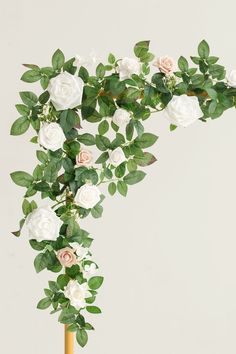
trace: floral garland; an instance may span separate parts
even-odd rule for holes
[[[99,189],[100,184],[107,184],[110,195],[119,194],[126,196],[129,187],[143,180],[146,173],[139,169],[154,163],[156,159],[154,155],[146,150],[155,143],[158,137],[152,133],[144,132],[143,122],[154,113],[164,111],[164,116],[169,120],[171,131],[179,127],[186,127],[197,120],[204,121],[217,118],[227,109],[236,106],[236,70],[231,71],[225,80],[226,72],[224,67],[217,64],[218,58],[210,55],[208,43],[203,40],[198,47],[198,55],[190,58],[197,67],[190,67],[188,61],[182,55],[178,61],[178,68],[174,60],[167,56],[156,59],[149,51],[149,41],[141,41],[134,46],[135,58],[116,59],[113,54],[109,54],[108,63],[96,65],[96,75],[90,75],[86,67],[86,62],[79,57],[66,60],[61,50],[57,50],[52,57],[52,66],[41,68],[33,64],[24,64],[28,69],[20,79],[30,83],[39,81],[43,90],[39,97],[31,91],[20,92],[22,103],[15,106],[20,115],[11,128],[11,135],[19,135],[25,133],[31,124],[36,133],[30,142],[40,145],[41,149],[36,152],[38,163],[32,174],[22,171],[13,172],[10,177],[18,186],[27,187],[22,206],[24,216],[20,223],[20,230],[12,233],[19,237],[23,225],[28,229],[31,247],[39,252],[34,261],[36,272],[46,269],[56,273],[63,271],[54,281],[49,281],[49,287],[44,290],[46,297],[39,301],[37,308],[44,309],[52,306],[51,314],[59,312],[59,322],[68,325],[68,330],[76,333],[77,342],[83,347],[88,341],[87,331],[95,329],[85,320],[84,311],[95,314],[101,313],[100,308],[94,305],[98,290],[103,282],[103,277],[97,275],[98,267],[89,250],[92,240],[88,232],[80,227],[79,222],[90,214],[95,218],[101,217],[103,211],[102,202],[104,198]],[[34,200],[29,201],[39,191],[42,199],[50,198],[54,205],[38,206]],[[98,133],[94,135],[82,130],[83,121],[98,124]],[[100,156],[94,162],[94,155],[87,146],[95,146],[100,152]],[[148,79],[151,69],[155,73]]]

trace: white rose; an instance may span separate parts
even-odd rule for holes
[[[236,69],[232,70],[227,76],[227,81],[229,86],[235,88],[236,88]]]
[[[78,205],[86,209],[89,209],[94,207],[100,200],[100,196],[101,194],[98,188],[94,185],[93,185],[86,184],[81,187],[78,190],[75,197],[75,200]]]
[[[132,58],[128,58],[126,57],[124,58],[118,62],[118,69],[120,80],[131,78],[132,74],[136,74],[139,75],[141,70],[141,66],[140,62],[136,59]]]
[[[89,278],[95,274],[96,274],[97,270],[97,267],[95,263],[91,263],[90,265],[86,264],[88,265],[85,265],[83,270],[82,270],[84,278],[88,279]]]
[[[71,242],[71,245],[75,251],[77,256],[77,258],[79,262],[85,258],[88,258],[88,252],[89,254],[88,248],[86,248],[82,246],[78,243],[77,242],[73,242],[72,244]]]
[[[168,104],[165,110],[165,113],[167,117],[171,123],[177,126],[187,127],[188,126],[203,116],[203,112],[201,111],[197,97],[193,96],[182,95],[180,96],[174,96]]]
[[[30,239],[35,239],[39,242],[44,240],[48,240],[55,241],[59,235],[59,231],[62,224],[62,221],[57,216],[53,210],[48,206],[44,207],[40,207],[34,210],[27,216],[26,223],[26,227],[27,227]]]
[[[54,106],[57,111],[71,108],[71,109],[81,104],[83,89],[84,84],[82,79],[67,72],[63,72],[54,78],[51,79],[48,86],[48,91],[50,95],[50,98]]]
[[[90,52],[88,56],[82,56],[77,54],[75,57],[75,60],[73,64],[74,65],[79,69],[82,66],[88,69],[90,69],[96,64],[97,60],[96,54],[93,50],[92,52]]]
[[[120,165],[122,162],[126,161],[126,158],[124,153],[121,147],[119,147],[114,150],[109,150],[108,152],[109,156],[109,160],[110,164],[111,164],[116,167]]]
[[[113,123],[114,123],[119,127],[120,127],[125,124],[127,124],[130,120],[130,116],[129,112],[124,109],[120,108],[118,108],[115,112],[112,118]]]
[[[66,139],[64,133],[62,129],[58,123],[52,122],[54,123],[44,123],[40,129],[38,136],[39,144],[46,148],[50,150],[55,151],[63,147],[63,144]]]
[[[75,280],[70,280],[65,289],[64,288],[64,293],[65,297],[69,299],[72,306],[73,306],[78,310],[85,307],[86,305],[86,298],[91,297],[91,293],[89,292],[89,288],[87,283],[80,284]]]

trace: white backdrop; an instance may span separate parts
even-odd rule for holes
[[[148,175],[143,182],[131,188],[126,200],[120,196],[108,197],[104,203],[105,212],[102,219],[96,220],[88,218],[82,226],[90,230],[95,239],[93,253],[105,277],[105,283],[98,298],[98,304],[103,308],[103,314],[97,317],[93,315],[96,331],[90,335],[88,347],[82,349],[84,354],[116,354],[127,353],[144,354],[235,354],[236,308],[235,206],[236,194],[235,140],[236,112],[232,110],[217,120],[205,123],[198,122],[187,129],[177,129],[174,133],[169,132],[168,123],[161,114],[155,115],[147,124],[149,130],[161,136],[153,150],[159,161],[147,169]],[[54,275],[44,272],[36,275],[32,264],[35,254],[30,248],[26,236],[16,240],[9,232],[16,228],[21,215],[21,199],[24,191],[10,182],[9,173],[19,169],[31,172],[36,162],[33,144],[28,143],[32,133],[19,137],[9,137],[9,126],[18,117],[13,104],[19,102],[18,91],[33,88],[19,81],[23,68],[20,64],[26,62],[48,65],[53,51],[60,47],[69,58],[75,54],[87,55],[93,48],[102,61],[110,51],[119,57],[132,55],[132,47],[138,40],[151,39],[151,50],[158,56],[168,54],[177,59],[181,54],[187,56],[195,54],[198,42],[204,38],[210,43],[213,55],[218,55],[229,70],[236,67],[236,51],[234,39],[236,6],[234,0],[226,1],[227,7],[223,7],[220,2],[206,1],[191,2],[184,0],[176,2],[124,0],[117,2],[107,1],[55,1],[9,0],[1,5],[0,25],[1,41],[1,185],[1,249],[0,266],[1,272],[0,311],[1,315],[0,352],[6,354],[63,354],[63,328],[49,312],[36,310],[36,303],[41,298],[48,279],[53,279]],[[83,352],[77,347],[76,354]]]

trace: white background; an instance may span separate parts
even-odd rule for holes
[[[93,354],[116,354],[127,353],[144,354],[235,354],[236,308],[235,206],[236,192],[235,142],[236,118],[235,110],[230,110],[222,117],[206,124],[198,122],[187,129],[178,129],[170,134],[168,124],[162,114],[153,116],[146,124],[148,131],[158,134],[160,138],[152,151],[158,156],[158,162],[147,169],[148,174],[143,182],[131,188],[126,200],[122,196],[108,197],[104,202],[104,214],[102,219],[96,220],[88,218],[81,226],[90,230],[95,239],[93,253],[105,277],[105,283],[98,298],[98,304],[103,310],[103,315],[91,317],[97,330],[90,335],[88,346],[84,349],[76,348],[76,353]],[[132,47],[138,40],[151,39],[151,49],[157,56],[168,54],[174,57],[195,55],[198,42],[204,38],[210,43],[213,55],[221,56],[221,62],[229,69],[236,68],[236,51],[234,38],[236,5],[234,1],[217,2],[200,0],[196,2],[181,0],[175,2],[126,0],[114,1],[56,1],[8,0],[1,4],[0,32],[1,36],[1,196],[0,309],[1,313],[0,352],[6,354],[63,354],[63,327],[46,311],[36,310],[36,303],[43,295],[43,289],[55,274],[43,272],[37,275],[32,263],[36,253],[29,247],[27,237],[17,239],[9,233],[16,228],[21,215],[21,201],[24,190],[11,183],[9,173],[15,170],[25,170],[31,172],[36,163],[33,144],[29,143],[32,131],[21,137],[9,137],[9,127],[18,116],[13,104],[20,102],[17,91],[38,89],[19,80],[23,71],[22,62],[36,63],[42,66],[49,65],[52,54],[59,46],[69,58],[75,54],[87,55],[92,48],[103,61],[111,50],[117,57],[132,56]]]

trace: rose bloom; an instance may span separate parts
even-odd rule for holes
[[[176,67],[176,63],[175,63],[174,59],[168,56],[163,56],[165,57],[159,57],[155,63],[153,65],[159,68],[160,71],[166,75],[171,75],[174,71]]]
[[[74,243],[71,243],[72,248],[73,247],[74,252],[76,252],[77,257],[77,261],[79,261],[79,262],[86,258],[88,259],[89,258],[88,256],[88,252],[89,254],[88,248],[86,248],[82,246],[77,242],[72,242]]]
[[[112,165],[116,167],[119,166],[122,162],[126,161],[126,158],[124,153],[121,147],[119,147],[114,150],[110,150],[108,151],[109,157],[109,161]]]
[[[130,78],[134,74],[139,75],[141,70],[141,65],[139,61],[137,59],[124,57],[123,59],[118,62],[118,69],[120,80],[124,80]]]
[[[76,157],[76,165],[79,166],[87,166],[91,164],[93,160],[93,156],[91,151],[84,149],[82,149]]]
[[[236,88],[236,69],[232,70],[227,76],[227,81],[229,86],[235,88]]]
[[[130,116],[129,112],[122,108],[118,108],[114,113],[114,114],[112,118],[113,123],[120,127],[126,124],[130,121]]]
[[[62,224],[62,222],[58,216],[55,213],[48,205],[44,207],[40,207],[34,210],[27,216],[26,221],[26,225],[29,235],[30,239],[34,239],[38,241],[38,242],[42,241],[47,240],[55,241],[59,235],[60,228]]]
[[[86,305],[86,298],[91,297],[91,293],[89,292],[89,288],[87,283],[80,284],[75,280],[70,280],[65,289],[64,292],[65,297],[69,299],[72,306],[73,306],[78,310],[85,307]]]
[[[63,147],[63,145],[66,139],[64,133],[62,129],[58,123],[53,122],[51,123],[43,123],[39,131],[38,137],[39,141],[39,144],[48,149],[52,151],[55,151]]]
[[[73,265],[77,264],[77,259],[75,254],[75,250],[69,247],[64,247],[66,248],[60,249],[57,253],[57,257],[60,262],[62,266],[66,267],[70,267]]]
[[[71,74],[66,71],[51,79],[48,86],[48,91],[50,95],[50,99],[54,106],[57,111],[61,110],[65,110],[71,108],[71,109],[81,104],[82,97],[84,84],[83,80],[79,77]]]
[[[94,207],[100,200],[100,197],[101,193],[98,188],[94,185],[93,185],[86,184],[81,187],[78,190],[75,196],[75,202],[81,207],[86,209],[90,209]]]
[[[180,95],[182,96],[173,96],[171,100],[165,109],[165,114],[169,120],[171,124],[178,126],[186,127],[193,123],[204,115],[200,108],[198,98],[194,96]]]

